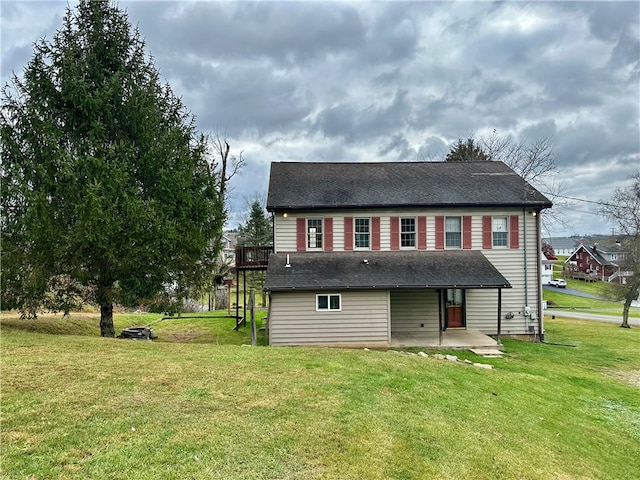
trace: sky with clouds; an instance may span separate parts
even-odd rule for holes
[[[614,189],[628,184],[626,178],[640,172],[640,3],[636,1],[536,2],[367,2],[121,1],[117,3],[139,29],[160,73],[196,118],[198,129],[205,133],[225,132],[235,154],[241,151],[248,165],[233,180],[230,226],[239,223],[250,199],[266,195],[270,161],[441,161],[454,143],[471,135],[488,135],[492,132],[528,143],[547,136],[554,141],[558,172],[547,181],[561,187],[563,196],[594,201],[610,197]],[[3,1],[0,5],[1,49],[0,78],[4,86],[12,72],[20,73],[33,54],[33,43],[44,36],[50,40],[61,25],[67,2]],[[572,200],[556,209],[563,222],[548,222],[548,236],[611,232],[611,227],[597,215],[597,204]]]

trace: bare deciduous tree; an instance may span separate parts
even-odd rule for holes
[[[228,185],[231,179],[245,166],[245,162],[242,151],[236,156],[231,154],[231,148],[225,133],[222,137],[219,132],[215,132],[215,137],[212,141],[215,156],[219,159],[220,165],[219,175],[220,189],[221,196],[225,199],[225,203],[228,199]]]
[[[245,165],[245,161],[242,150],[237,156],[231,153],[231,147],[226,135],[216,131],[214,137],[211,141],[215,159],[213,163],[218,165],[217,169],[220,188],[220,193],[225,206],[225,215],[227,212],[230,189],[229,184],[231,180]],[[229,260],[220,255],[213,263],[210,267],[211,273],[209,284],[209,291],[213,293],[215,310],[227,308],[227,303],[226,288],[221,283],[222,279],[232,273],[233,267]],[[220,232],[220,237],[212,239],[212,244],[217,245],[221,245],[222,241],[222,232]]]
[[[625,236],[620,239],[624,249],[624,258],[619,264],[621,275],[620,284],[612,284],[607,293],[612,299],[624,301],[623,308],[623,315],[621,327],[630,328],[628,321],[629,310],[632,303],[640,294],[640,173],[630,176],[630,185],[616,189],[610,199],[602,202],[600,213],[604,218],[612,222],[620,231]]]
[[[509,136],[501,135],[494,129],[490,135],[478,137],[477,143],[487,154],[491,160],[502,161],[511,168],[533,186],[545,194],[552,202],[556,208],[545,210],[542,219],[542,228],[550,231],[550,223],[568,226],[561,213],[563,208],[569,207],[569,202],[561,195],[564,188],[564,182],[558,179],[557,155],[553,138],[548,136],[541,137],[530,143],[520,140],[516,140]]]
[[[557,172],[557,156],[554,150],[554,143],[551,137],[540,137],[531,143],[527,143],[521,140],[517,141],[508,136],[501,136],[494,130],[488,137],[479,137],[478,142],[491,159],[503,162],[519,174],[528,182],[534,185],[544,183],[549,175]]]

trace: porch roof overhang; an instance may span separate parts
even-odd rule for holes
[[[279,291],[304,291],[356,289],[360,290],[381,289],[436,289],[451,288],[488,289],[511,288],[510,283],[480,251],[468,250],[449,251],[333,252],[275,253],[270,255],[264,290],[268,292]]]

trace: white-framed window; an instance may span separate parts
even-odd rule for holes
[[[413,217],[405,217],[400,219],[400,246],[403,248],[416,248],[416,219]]]
[[[507,217],[493,217],[492,239],[492,243],[493,247],[508,247],[508,221]]]
[[[462,248],[462,238],[461,217],[451,217],[447,216],[445,220],[445,244],[446,248]]]
[[[316,294],[316,311],[341,311],[341,294]]]
[[[356,249],[370,249],[370,239],[371,235],[370,224],[370,218],[354,218],[354,244]]]
[[[323,218],[307,218],[307,249],[323,249]]]

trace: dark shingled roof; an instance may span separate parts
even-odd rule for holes
[[[434,162],[350,163],[272,162],[267,203],[268,211],[323,209],[364,207],[377,208],[391,207],[514,206],[545,208],[551,207],[551,202],[502,162],[485,161],[481,162]]]
[[[594,247],[582,244],[570,258],[575,258],[581,247],[586,251],[601,265],[617,265],[614,263],[609,261],[602,256],[598,250],[598,247]]]
[[[353,289],[436,288],[511,288],[509,283],[480,251],[467,250],[451,251],[347,252],[328,252],[288,253],[290,266],[286,268],[287,254],[271,254],[269,262],[264,290],[271,291]]]

